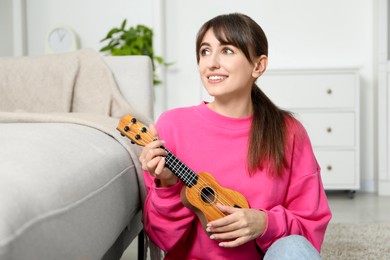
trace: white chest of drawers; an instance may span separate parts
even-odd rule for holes
[[[360,189],[360,166],[359,158],[360,140],[359,121],[360,115],[359,106],[359,76],[356,70],[351,69],[333,70],[269,70],[256,82],[259,86],[275,104],[282,108],[293,112],[296,117],[305,127],[311,140],[316,157],[321,167],[321,174],[325,189],[330,190],[347,190],[354,191]]]

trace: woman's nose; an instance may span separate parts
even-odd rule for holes
[[[220,58],[218,54],[214,53],[213,54],[209,56],[208,67],[211,69],[215,69],[220,67]]]

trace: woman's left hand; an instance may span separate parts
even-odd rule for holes
[[[214,240],[224,240],[219,245],[223,247],[236,247],[241,245],[260,236],[264,232],[266,225],[266,213],[262,211],[254,209],[248,209],[236,208],[228,206],[217,204],[217,207],[223,212],[228,214],[227,216],[217,220],[208,223],[206,231],[213,234],[209,237]]]

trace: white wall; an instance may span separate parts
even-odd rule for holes
[[[174,61],[175,65],[166,70],[165,85],[156,88],[157,117],[166,108],[198,104],[204,96],[197,73],[195,58],[195,34],[203,22],[216,15],[229,12],[245,12],[261,24],[268,37],[270,46],[269,68],[327,68],[350,67],[359,68],[361,75],[361,113],[361,155],[362,163],[361,168],[363,189],[370,191],[375,190],[375,180],[377,176],[375,135],[376,131],[375,96],[377,87],[376,64],[376,1],[358,0],[329,0],[325,1],[315,0],[281,0],[277,1],[265,0],[248,0],[244,1],[234,0],[225,1],[215,0],[144,0],[140,1],[132,0],[26,0],[26,55],[40,55],[44,53],[45,40],[49,30],[59,24],[69,25],[80,38],[81,47],[99,50],[103,45],[100,41],[112,27],[120,25],[125,17],[131,25],[142,23],[156,28],[157,39],[155,48],[169,61]],[[3,18],[3,14],[13,13],[9,4],[10,0],[2,0],[0,4],[0,28],[8,33],[12,32],[12,24],[5,25],[11,18]],[[0,56],[8,56],[12,55],[9,45],[0,45]]]
[[[13,50],[13,33],[12,28],[13,30],[12,7],[12,0],[3,0],[1,1],[0,2],[0,33],[1,31],[0,38],[0,56],[12,56]]]
[[[46,37],[49,30],[58,25],[66,25],[72,28],[79,37],[82,48],[91,48],[98,50],[105,45],[99,41],[103,39],[111,28],[120,26],[122,21],[126,18],[128,26],[138,24],[144,24],[150,27],[153,23],[152,10],[152,0],[137,1],[121,0],[58,0],[54,1],[50,0],[28,0],[26,8],[27,12],[28,55],[39,55],[44,53],[44,49]]]
[[[390,32],[389,20],[390,16],[390,5],[388,0],[378,0],[378,13],[377,17],[378,21],[377,35],[378,43],[378,81],[378,93],[377,98],[378,109],[377,114],[378,138],[377,136],[378,144],[378,194],[385,195],[390,195],[390,136],[390,109],[389,105],[390,99],[390,63],[389,59],[390,49],[390,42],[389,38]]]

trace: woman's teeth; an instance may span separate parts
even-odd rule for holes
[[[224,79],[224,77],[222,76],[210,76],[209,79],[215,81]]]

